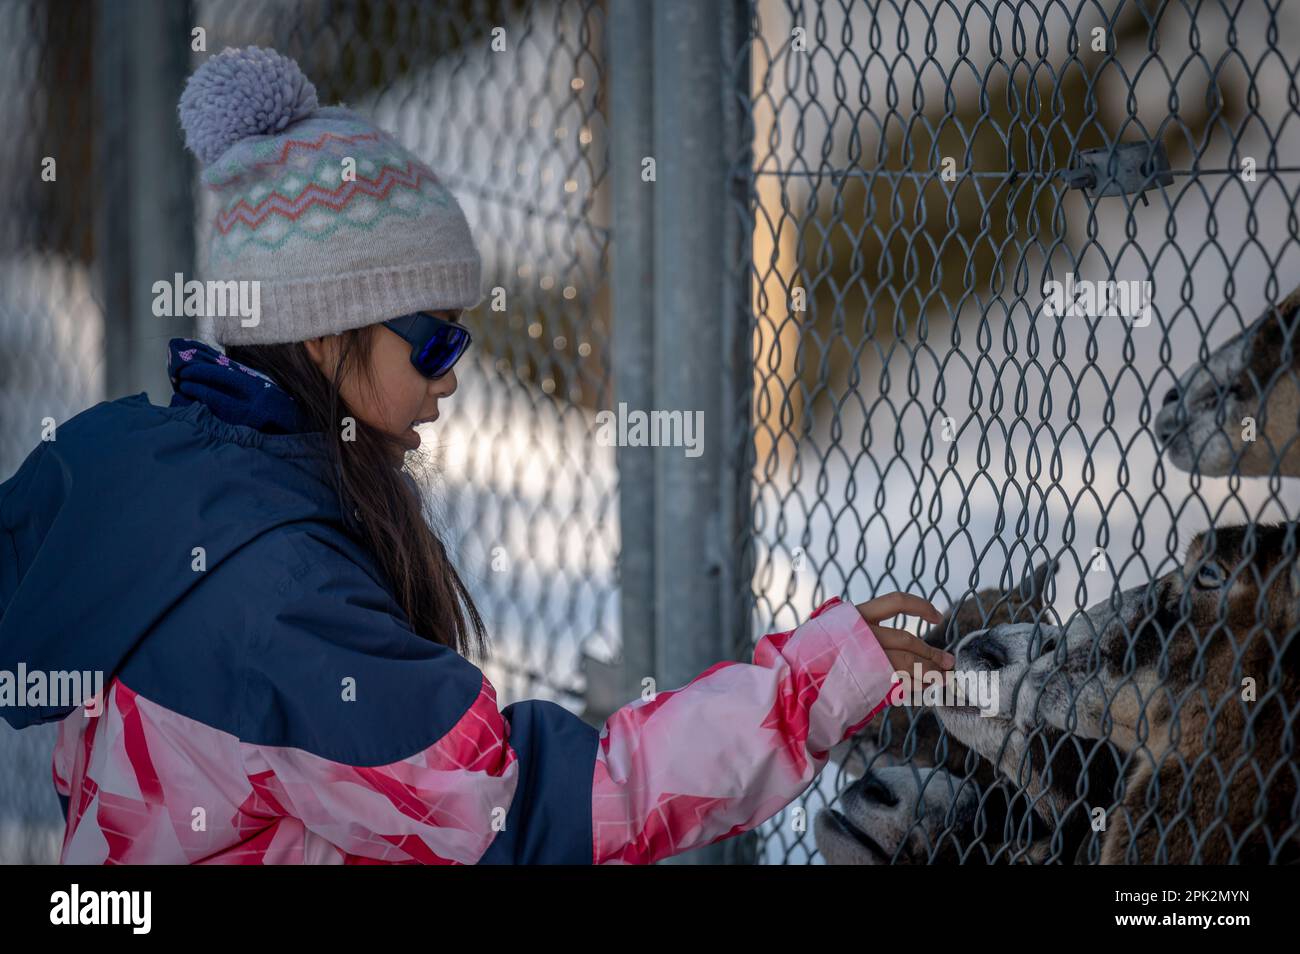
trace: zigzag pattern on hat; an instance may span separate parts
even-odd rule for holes
[[[237,223],[254,230],[261,226],[273,213],[295,222],[305,211],[318,204],[334,212],[340,212],[355,196],[366,195],[383,202],[395,186],[420,191],[421,183],[426,180],[438,185],[437,179],[428,168],[409,160],[405,167],[384,166],[378,175],[371,180],[359,175],[354,179],[345,180],[335,189],[329,190],[311,181],[296,197],[285,196],[276,190],[255,206],[251,206],[242,197],[234,206],[218,215],[215,228],[225,236]]]
[[[277,217],[269,218],[266,227],[255,233],[245,229],[235,229],[226,237],[214,232],[209,250],[214,261],[236,258],[249,249],[264,251],[278,251],[295,239],[306,239],[316,242],[324,242],[342,230],[372,231],[388,217],[397,216],[409,219],[419,219],[424,215],[429,199],[439,203],[440,192],[433,192],[427,181],[421,198],[409,192],[402,195],[413,197],[405,202],[396,201],[390,196],[387,201],[372,200],[368,195],[361,201],[351,203],[348,209],[340,213],[329,212],[319,208],[309,210],[296,220]]]
[[[277,148],[271,148],[272,155],[267,158],[255,160],[248,168],[238,167],[232,172],[228,167],[224,170],[214,167],[205,177],[206,186],[216,193],[244,182],[253,174],[268,166],[286,164],[292,149],[319,151],[329,143],[349,145],[364,142],[375,142],[385,137],[377,130],[349,135],[341,135],[326,131],[314,140],[288,139]],[[219,178],[222,171],[229,172],[228,178]]]

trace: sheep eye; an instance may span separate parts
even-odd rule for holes
[[[1221,587],[1225,581],[1225,575],[1223,569],[1216,563],[1207,563],[1198,570],[1195,580],[1195,585],[1202,589],[1216,589]]]

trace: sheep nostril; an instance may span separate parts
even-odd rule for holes
[[[861,789],[863,796],[882,805],[891,806],[896,804],[897,800],[892,791],[874,775],[868,774],[861,780]]]
[[[1008,660],[1005,652],[999,643],[989,633],[977,638],[970,643],[968,650],[981,664],[990,669],[1001,669],[1006,665]]]

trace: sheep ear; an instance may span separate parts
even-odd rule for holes
[[[1278,304],[1278,310],[1284,322],[1288,322],[1292,321],[1300,310],[1300,286],[1298,286]]]
[[[1018,589],[1017,594],[1021,604],[1040,611],[1044,605],[1044,596],[1047,585],[1054,577],[1058,567],[1058,560],[1050,559],[1037,567],[1027,576],[1023,579]]]

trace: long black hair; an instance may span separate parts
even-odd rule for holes
[[[488,650],[483,621],[469,593],[447,555],[442,540],[426,520],[418,493],[399,467],[403,451],[397,439],[361,421],[340,394],[339,385],[349,374],[362,374],[370,381],[374,325],[342,333],[338,360],[331,378],[318,369],[303,343],[227,346],[226,355],[270,376],[294,398],[311,428],[325,433],[331,476],[350,530],[373,555],[416,634],[451,647],[467,657],[482,659]],[[354,440],[344,440],[343,418],[355,420]]]

